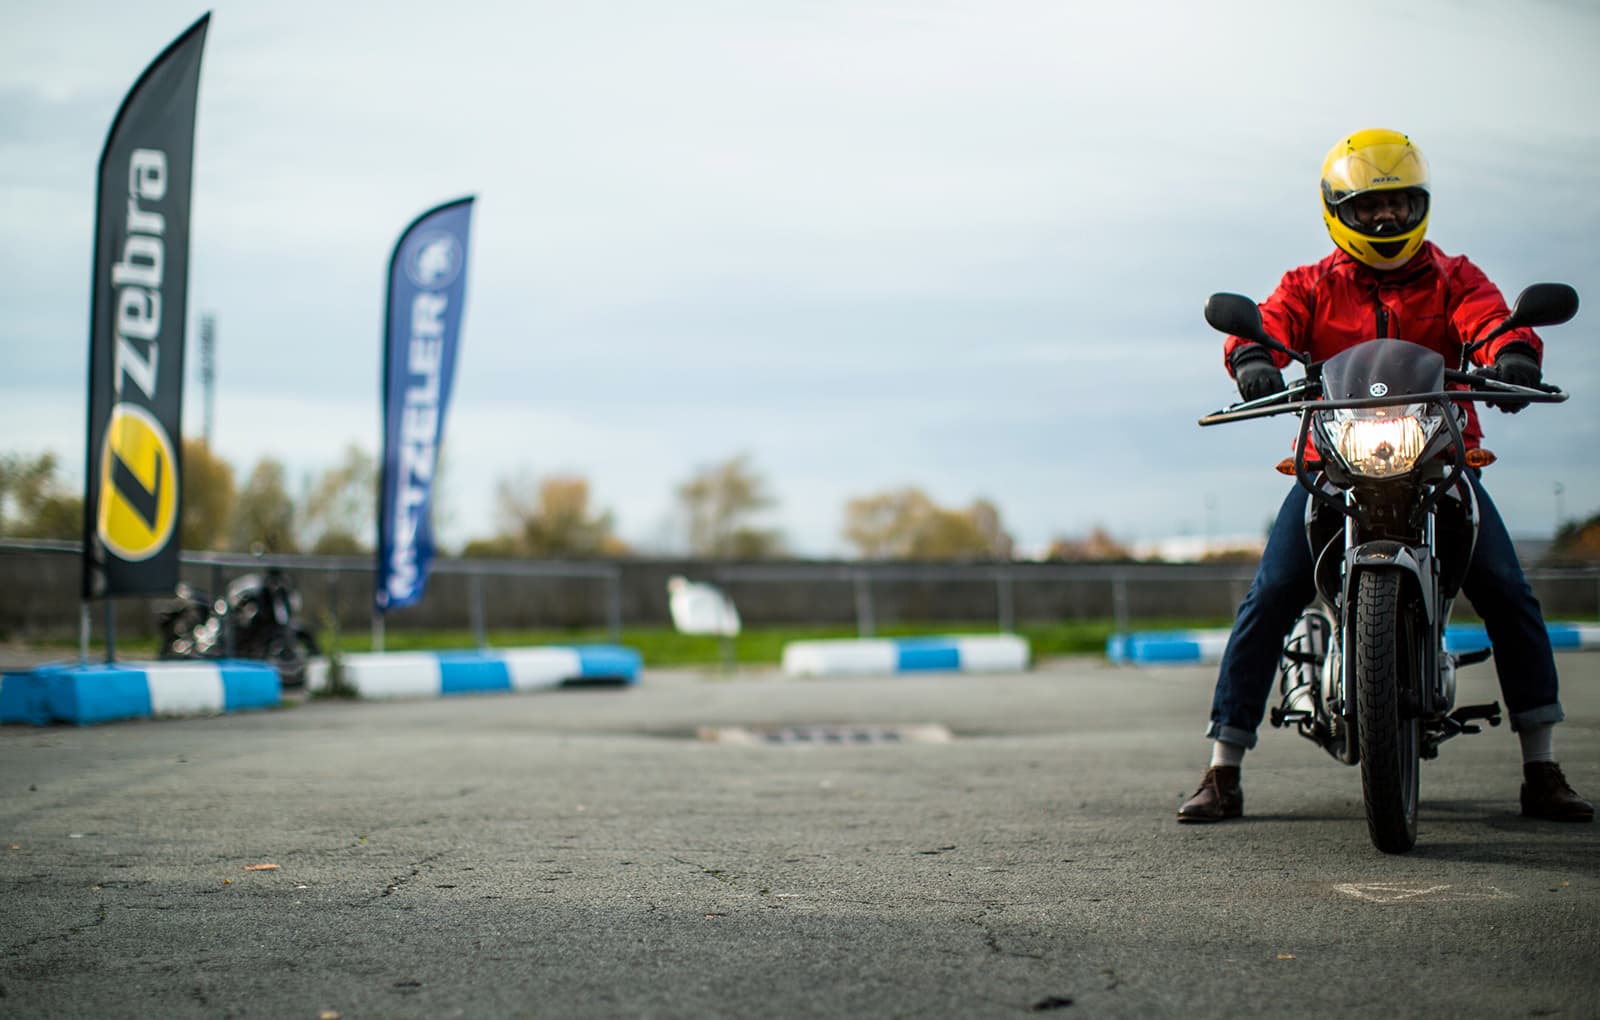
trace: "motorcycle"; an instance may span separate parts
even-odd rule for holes
[[[229,583],[223,597],[214,600],[181,582],[176,589],[177,602],[160,613],[160,658],[244,658],[264,661],[275,667],[285,688],[304,686],[310,658],[321,653],[313,635],[300,623],[301,595],[288,576],[274,565],[261,574],[248,572]]]
[[[1457,668],[1488,659],[1491,650],[1455,655],[1444,646],[1445,628],[1472,556],[1477,532],[1476,496],[1465,475],[1494,459],[1484,450],[1467,451],[1462,434],[1465,401],[1561,402],[1568,395],[1555,386],[1523,387],[1504,382],[1484,371],[1468,372],[1471,353],[1513,328],[1558,325],[1575,316],[1579,296],[1565,284],[1533,284],[1518,297],[1507,319],[1486,335],[1464,347],[1459,368],[1448,368],[1441,353],[1401,339],[1373,338],[1319,363],[1266,335],[1257,303],[1242,295],[1219,293],[1208,299],[1204,316],[1211,327],[1286,354],[1304,367],[1305,377],[1279,393],[1234,404],[1199,419],[1201,427],[1296,412],[1301,416],[1292,459],[1279,467],[1309,493],[1305,527],[1313,557],[1317,597],[1292,627],[1282,652],[1272,726],[1292,727],[1343,764],[1359,767],[1369,836],[1380,851],[1403,854],[1416,844],[1420,760],[1436,758],[1441,742],[1501,722],[1499,703],[1455,707]]]

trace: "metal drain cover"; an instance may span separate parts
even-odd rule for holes
[[[871,724],[819,724],[775,727],[700,727],[697,732],[699,740],[717,743],[750,746],[827,746],[831,747],[923,743],[948,743],[953,739],[950,730],[942,724],[879,725]]]

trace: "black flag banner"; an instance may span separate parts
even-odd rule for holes
[[[90,338],[83,592],[85,598],[171,593],[178,580],[181,424],[194,123],[202,52],[210,14],[206,14],[154,59],[125,97],[111,127],[99,161]]]

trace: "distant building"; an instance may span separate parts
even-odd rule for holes
[[[1265,537],[1259,534],[1208,537],[1196,536],[1178,536],[1134,544],[1131,549],[1135,558],[1144,561],[1156,561],[1180,563],[1223,560],[1240,561],[1259,559],[1265,544]]]
[[[1257,534],[1207,538],[1200,536],[1178,536],[1131,544],[1130,553],[1136,560],[1181,563],[1222,560],[1241,561],[1258,559],[1265,547],[1265,536]],[[1513,542],[1520,561],[1526,566],[1538,565],[1554,544],[1549,536],[1513,535]]]
[[[1536,565],[1542,561],[1550,550],[1554,543],[1550,536],[1512,535],[1513,544],[1519,560],[1525,566]]]

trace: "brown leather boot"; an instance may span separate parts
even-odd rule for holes
[[[1242,816],[1242,791],[1240,783],[1240,767],[1214,766],[1208,769],[1197,792],[1178,809],[1178,821],[1184,823],[1209,823]]]
[[[1591,822],[1595,813],[1592,804],[1578,795],[1567,782],[1559,766],[1553,762],[1532,762],[1523,764],[1525,780],[1521,788],[1521,808],[1524,816],[1554,821],[1577,822]]]

